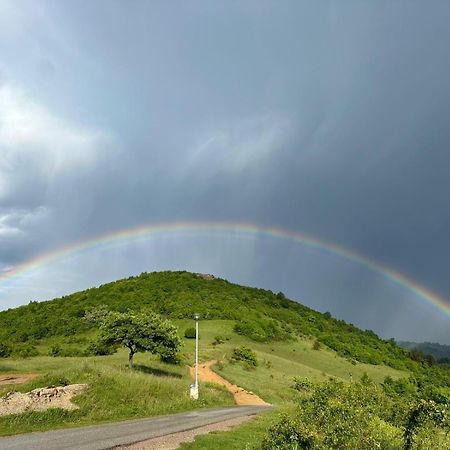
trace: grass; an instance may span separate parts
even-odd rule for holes
[[[106,357],[74,358],[62,358],[40,357],[8,362],[11,368],[23,372],[38,372],[39,377],[26,384],[18,386],[0,386],[0,397],[13,389],[25,392],[37,387],[70,383],[86,383],[90,386],[86,392],[76,397],[74,401],[81,409],[74,411],[66,411],[59,409],[53,409],[42,412],[31,412],[19,415],[0,417],[0,435],[4,435],[105,422],[167,414],[203,407],[233,405],[232,396],[222,388],[211,385],[201,385],[202,397],[197,403],[189,398],[189,386],[192,381],[185,366],[171,366],[160,362],[150,355],[140,354],[136,356],[137,368],[131,371],[126,367],[127,356],[123,350],[117,354]]]
[[[387,375],[395,379],[408,375],[406,373],[386,366],[366,364],[351,362],[337,355],[334,351],[324,348],[317,350],[313,349],[314,341],[309,339],[301,339],[291,342],[259,343],[250,340],[233,332],[234,321],[216,321],[204,321],[200,323],[200,361],[215,359],[221,361],[220,367],[216,366],[214,370],[229,381],[257,394],[267,401],[279,405],[290,403],[295,392],[290,388],[295,377],[306,377],[314,381],[323,381],[331,377],[346,381],[357,380],[365,373],[376,382],[382,382]],[[259,365],[255,370],[249,370],[241,364],[231,364],[228,359],[233,348],[241,345],[248,346],[257,353]],[[194,350],[194,340],[187,340],[185,347],[186,355],[191,356]],[[228,339],[222,344],[213,346],[212,343],[216,335],[221,335]],[[177,323],[182,331],[189,326],[189,322],[181,321]]]
[[[147,354],[136,354],[134,371],[128,370],[125,349],[113,355],[100,357],[56,357],[42,356],[23,359],[8,359],[1,362],[0,372],[15,372],[38,373],[38,378],[24,385],[0,386],[0,397],[13,389],[25,392],[34,388],[67,383],[88,383],[89,389],[74,399],[81,409],[70,412],[56,409],[13,416],[0,417],[0,435],[4,435],[72,426],[76,426],[173,413],[201,407],[225,406],[233,404],[232,396],[221,387],[209,384],[200,385],[201,399],[196,402],[189,399],[189,386],[192,382],[186,365],[175,366],[162,363],[154,356]],[[314,381],[332,377],[346,380],[359,378],[365,373],[379,383],[388,375],[396,379],[407,374],[385,366],[373,366],[359,363],[353,364],[327,349],[313,350],[313,341],[308,339],[278,343],[256,343],[233,332],[234,321],[216,320],[200,322],[200,361],[216,359],[222,362],[215,370],[225,378],[236,384],[254,392],[267,401],[283,407],[290,406],[296,393],[291,387],[294,376],[307,377]],[[250,372],[241,364],[231,364],[228,358],[235,346],[245,345],[253,349],[258,356],[259,366]],[[46,354],[53,345],[74,348],[92,339],[91,335],[65,337],[62,342],[52,339],[42,340],[38,346],[40,354]],[[183,360],[188,363],[194,360],[195,340],[185,338],[182,350]],[[257,429],[276,413],[272,412],[241,426]],[[180,320],[176,322],[182,337],[186,328],[192,326],[192,320]],[[216,335],[224,336],[224,344],[212,345]],[[231,433],[225,433],[230,440],[237,432],[238,440],[240,427]],[[226,441],[219,448],[246,448],[242,447],[230,447]]]

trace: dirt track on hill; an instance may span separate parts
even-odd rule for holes
[[[224,387],[233,394],[236,405],[248,405],[269,406],[270,404],[266,402],[255,394],[231,383],[212,371],[211,366],[217,362],[216,359],[205,363],[199,364],[198,376],[200,381],[216,383]],[[195,367],[190,367],[190,373],[193,378],[195,378]]]

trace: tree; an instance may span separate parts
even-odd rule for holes
[[[178,348],[180,347],[181,341],[177,333],[177,329],[170,321],[162,319],[160,316],[150,311],[147,311],[138,313],[129,311],[125,313],[117,312],[110,312],[101,320],[99,341],[103,344],[110,346],[123,346],[129,349],[129,367],[132,369],[134,353],[147,351],[159,355],[164,362],[172,362],[176,361]]]

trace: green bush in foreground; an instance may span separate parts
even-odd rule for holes
[[[260,447],[261,450],[290,450],[297,449],[320,450],[368,450],[379,449],[388,450],[437,449],[442,450],[450,448],[450,440],[446,432],[449,428],[449,406],[444,403],[438,403],[428,400],[417,400],[411,401],[403,397],[390,396],[379,386],[373,383],[365,377],[362,381],[353,384],[331,381],[317,385],[310,395],[302,395],[296,413],[282,416],[278,422],[270,428]]]

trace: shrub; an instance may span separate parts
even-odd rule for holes
[[[16,348],[14,354],[22,358],[32,357],[40,355],[36,347],[32,345],[23,345],[25,346],[20,346]]]
[[[380,447],[379,429],[377,433],[370,431],[374,415],[381,412],[382,408],[380,398],[381,390],[376,386],[364,386],[358,383],[349,386],[342,383],[331,381],[317,386],[310,396],[302,397],[297,412],[292,416],[285,416],[270,429],[262,444],[261,449],[266,450],[292,449],[337,450],[357,449],[362,450],[372,450]],[[303,386],[304,380],[298,379],[298,383]]]
[[[234,331],[251,339],[258,342],[279,341],[286,341],[292,339],[292,336],[290,332],[282,328],[277,320],[260,318],[262,319],[254,320],[248,319],[237,321],[234,327]]]
[[[196,329],[194,327],[190,327],[186,329],[184,333],[185,338],[190,339],[195,339],[196,335]]]
[[[50,356],[56,357],[61,356],[61,348],[59,346],[55,345],[56,346],[52,346],[49,351],[48,354]]]
[[[321,343],[317,340],[315,340],[312,347],[314,351],[315,350],[320,350],[321,348]]]
[[[213,340],[212,345],[216,345],[223,344],[225,342],[225,338],[223,336],[219,335],[214,337],[214,342]]]
[[[296,390],[302,392],[308,392],[312,390],[314,386],[314,385],[308,378],[304,377],[294,377],[292,387]]]
[[[234,362],[240,361],[243,362],[249,366],[254,367],[258,365],[257,357],[255,353],[249,348],[244,346],[242,346],[234,348],[233,353],[231,357],[231,361]]]
[[[86,356],[103,356],[110,355],[116,352],[116,350],[113,346],[109,346],[104,344],[103,343],[94,341],[90,343],[84,352]]]
[[[10,347],[4,343],[1,343],[0,341],[0,357],[2,358],[6,358],[10,356],[11,355],[12,351]]]

